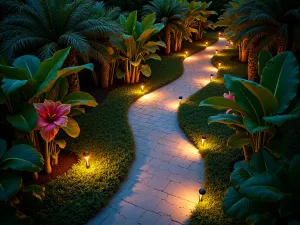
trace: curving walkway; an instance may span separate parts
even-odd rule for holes
[[[177,121],[177,112],[179,101],[177,96],[181,96],[185,99],[204,86],[209,82],[211,73],[216,74],[217,69],[211,65],[211,59],[214,54],[216,49],[221,50],[225,47],[226,41],[223,37],[218,42],[204,50],[189,57],[184,60],[184,66],[185,70],[182,76],[173,82],[142,97],[135,102],[131,107],[129,111],[129,121],[133,131],[136,145],[136,159],[133,164],[128,178],[121,187],[120,191],[116,194],[107,207],[94,218],[87,225],[172,225],[186,224],[193,208],[197,204],[199,197],[198,191],[203,184],[204,178],[204,163],[197,149],[194,147],[180,128]]]

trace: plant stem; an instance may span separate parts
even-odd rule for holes
[[[50,157],[49,147],[49,143],[45,141],[45,150],[44,159],[45,157],[44,162],[44,168],[45,172],[49,174],[49,172],[50,174],[52,170],[51,166]]]

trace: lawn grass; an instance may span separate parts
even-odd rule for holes
[[[188,100],[181,104],[178,114],[178,118],[180,126],[190,139],[200,151],[204,158],[205,166],[205,188],[207,193],[204,197],[203,202],[199,203],[193,212],[190,225],[221,225],[244,224],[240,221],[235,221],[225,216],[222,210],[222,199],[230,183],[230,174],[233,169],[233,163],[238,160],[243,156],[242,151],[238,149],[231,149],[226,146],[227,138],[234,132],[225,125],[215,123],[208,125],[207,120],[209,116],[219,114],[218,110],[208,107],[199,107],[199,103],[206,98],[213,96],[221,96],[227,91],[223,83],[223,75],[228,74],[243,77],[247,74],[247,65],[240,63],[235,59],[238,53],[236,49],[229,49],[224,50],[212,58],[213,65],[217,66],[218,62],[222,62],[222,65],[218,72],[218,76],[213,81],[190,97]],[[200,143],[202,134],[208,137],[204,146]]]
[[[208,40],[210,45],[218,40],[217,33],[206,33],[203,41],[185,45],[182,53],[178,53],[167,56],[163,56],[161,61],[153,61],[149,62],[152,70],[152,74],[150,78],[145,80],[145,89],[142,93],[139,85],[134,85],[119,87],[110,92],[104,101],[100,103],[98,107],[93,109],[87,114],[77,119],[81,128],[81,132],[79,137],[69,143],[68,149],[77,154],[79,158],[82,158],[82,153],[87,150],[90,154],[90,160],[91,168],[85,169],[85,163],[82,159],[66,174],[54,180],[46,186],[46,198],[43,203],[42,209],[34,218],[38,225],[52,225],[71,224],[73,225],[84,224],[102,208],[107,205],[108,201],[118,189],[121,183],[126,177],[135,156],[135,145],[133,137],[128,121],[128,110],[131,104],[144,94],[154,90],[178,78],[183,72],[183,62],[186,50],[191,54],[203,50],[205,47],[204,43]]]

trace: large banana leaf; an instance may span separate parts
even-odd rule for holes
[[[208,119],[208,124],[214,123],[215,122],[222,123],[228,125],[230,124],[231,125],[233,124],[244,128],[243,121],[241,117],[240,116],[236,116],[231,114],[217,114],[219,115],[211,116]]]
[[[244,110],[245,110],[255,123],[260,124],[264,122],[262,118],[264,115],[264,109],[259,99],[249,90],[242,84],[242,81],[247,81],[244,79],[240,78],[231,76],[226,74],[225,76],[224,74],[224,82],[227,89],[235,96],[235,100],[238,105]]]
[[[232,148],[240,148],[246,145],[247,145],[251,144],[251,140],[252,140],[250,136],[245,132],[237,132],[237,133],[231,136],[227,141],[227,146],[231,147]]]
[[[268,62],[261,76],[261,84],[270,90],[276,98],[278,102],[277,114],[283,113],[289,106],[291,102],[296,96],[298,90],[299,82],[299,67],[295,55],[291,52],[285,52],[276,56]]]
[[[244,109],[239,106],[235,101],[228,99],[227,99],[223,97],[211,97],[207,99],[200,102],[200,106],[209,106],[218,109],[232,109],[237,111],[243,114],[243,115],[247,114]]]
[[[7,121],[15,128],[21,131],[25,132],[29,132],[33,130],[36,126],[38,116],[32,104],[24,104],[24,106],[22,112],[18,114],[12,115],[8,115],[7,117]]]
[[[275,176],[268,173],[264,173],[262,174],[256,174],[244,182],[240,187],[240,193],[253,200],[253,201],[260,202],[277,202],[288,196],[282,190],[284,189],[284,185],[281,183],[280,179]]]
[[[63,76],[67,76],[72,74],[77,73],[84,69],[88,69],[92,71],[94,69],[94,65],[91,63],[87,63],[89,64],[79,65],[81,66],[76,66],[64,68],[60,70],[58,70],[57,76],[59,77]]]
[[[166,44],[162,41],[148,41],[143,47],[145,48],[153,46],[157,46],[166,47]]]
[[[252,117],[248,116],[244,116],[243,121],[243,123],[247,129],[250,134],[255,134],[253,133],[265,131],[271,129],[271,127],[269,126],[261,125],[259,124],[255,121],[254,121]]]
[[[1,87],[5,95],[8,96],[27,84],[28,80],[19,80],[13,79],[3,78]]]
[[[147,15],[142,21],[141,23],[143,30],[150,29],[153,25],[156,19],[156,14],[154,13]]]
[[[140,69],[141,73],[147,77],[149,77],[151,74],[151,69],[149,65],[145,64],[146,65],[141,65]]]
[[[246,181],[253,176],[253,175],[246,170],[247,169],[241,168],[237,168],[239,169],[235,169],[232,173],[230,177],[230,180],[232,184],[236,187],[239,187],[240,186]]]
[[[18,58],[13,62],[13,66],[17,68],[21,68],[25,70],[26,70],[30,77],[30,79],[34,79],[33,78],[35,74],[38,70],[40,65],[40,61],[37,57],[30,55],[25,55]]]
[[[66,126],[62,127],[63,130],[71,137],[75,138],[79,136],[80,132],[80,128],[77,122],[73,119],[69,117],[68,116],[68,121]]]
[[[11,199],[14,195],[16,195],[20,188],[22,184],[22,181],[20,172],[16,171],[0,171],[0,201],[7,201]]]
[[[33,98],[40,96],[41,94],[46,92],[50,90],[56,81],[59,77],[58,75],[58,71],[62,66],[64,62],[64,61],[68,55],[71,48],[69,46],[68,48],[55,52],[53,56],[51,58],[47,59],[41,63],[39,69],[33,78],[37,81],[38,87],[37,93],[35,94]]]
[[[129,60],[131,60],[134,56],[136,53],[136,43],[133,36],[124,34],[122,35],[123,37],[126,48],[126,52],[125,53]]]
[[[21,145],[16,145],[14,146],[9,150],[5,153],[0,164],[0,169],[3,170],[10,169],[22,171],[36,172],[40,172],[42,170],[44,161],[43,156],[32,147],[28,145],[24,144],[19,144]]]
[[[126,33],[129,34],[134,34],[132,33],[135,27],[135,26],[137,19],[137,11],[132,11],[134,12],[131,12],[127,18],[125,23]]]
[[[233,187],[229,187],[226,193],[222,203],[222,207],[225,214],[231,217],[244,218],[250,215],[255,211],[254,209],[258,207],[253,201],[241,194]]]
[[[258,72],[260,76],[262,75],[263,71],[263,70],[266,66],[268,62],[268,61],[272,59],[272,56],[268,51],[264,50],[259,54],[258,65]]]
[[[0,73],[1,71],[4,75],[6,77],[10,79],[26,80],[30,79],[30,76],[26,70],[22,68],[10,67],[11,66],[1,65],[0,63]]]
[[[152,28],[154,29],[148,29],[143,32],[139,37],[137,40],[137,41],[142,42],[143,42],[143,43],[149,39],[156,29],[157,28]]]
[[[266,173],[275,174],[281,171],[282,167],[277,158],[267,150],[261,149],[252,156],[250,163],[251,168],[252,168],[255,173]]]
[[[72,106],[80,106],[82,105],[94,107],[98,105],[94,98],[88,93],[79,91],[75,91],[77,92],[72,92],[67,95],[61,99],[61,102],[65,104],[69,104]]]
[[[49,91],[47,96],[46,99],[54,101],[58,101],[62,99],[68,92],[69,84],[68,86],[68,81],[66,77],[60,77],[56,82],[53,88]]]
[[[112,38],[114,37],[110,38],[110,43],[124,54],[126,54],[126,46],[124,40],[121,38]]]

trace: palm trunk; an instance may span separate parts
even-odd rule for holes
[[[239,57],[240,62],[242,58],[242,45],[240,42],[238,45]]]
[[[250,161],[253,154],[253,151],[251,147],[247,146],[243,146],[243,150],[245,161],[249,161],[248,162]]]
[[[260,39],[256,39],[258,40],[253,41],[251,45],[249,50],[248,63],[248,80],[257,81],[259,80],[258,71],[258,49],[257,47]]]
[[[69,87],[69,92],[79,91],[80,89],[79,78],[78,73],[74,73],[68,76],[67,76]],[[76,52],[73,50],[71,50],[69,54],[64,63],[64,65],[65,67],[76,66],[78,65],[78,61],[77,59]]]
[[[109,82],[110,70],[110,62],[107,60],[103,59],[102,61],[101,59],[101,66],[102,70],[101,73],[101,77],[100,81],[101,87],[106,88],[109,86]]]
[[[277,54],[279,54],[285,51],[286,51],[286,46],[285,39],[281,37],[277,37],[276,39],[277,45]]]
[[[201,22],[198,22],[198,32],[196,34],[196,41],[200,41],[202,38],[201,26]]]
[[[170,54],[171,50],[171,27],[168,25],[166,25],[165,34],[165,41],[166,45],[165,52],[166,54]]]
[[[242,52],[241,57],[241,61],[243,62],[247,62],[249,53],[249,49],[248,48],[247,49],[245,45],[246,39],[244,39],[241,44]]]

